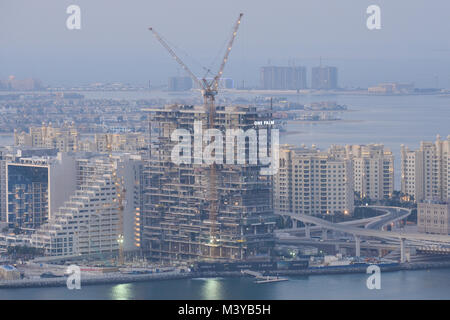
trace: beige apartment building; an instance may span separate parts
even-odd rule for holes
[[[94,145],[93,148],[98,152],[108,152],[108,143],[111,147],[111,151],[131,152],[139,150],[143,148],[147,147],[144,134],[140,133],[124,133],[122,134],[100,133],[95,135]]]
[[[14,146],[21,146],[43,148],[52,148],[56,149],[60,152],[83,151],[88,152],[108,152],[109,146],[113,152],[135,152],[148,147],[147,142],[143,133],[99,133],[95,134],[94,139],[85,138],[81,139],[77,128],[70,124],[65,124],[60,127],[52,127],[51,123],[47,127],[44,123],[41,127],[30,127],[28,132],[14,132]]]
[[[418,204],[418,232],[428,233],[448,235],[450,234],[450,204],[448,203],[436,201],[427,200],[423,202]]]
[[[353,189],[352,166],[351,160],[344,158],[337,157],[326,152],[322,152],[314,147],[310,148],[301,147],[297,148],[290,145],[285,145],[280,147],[280,165],[278,173],[274,177],[274,210],[279,213],[286,212],[313,215],[320,215],[333,214],[339,212],[346,214],[351,214],[354,209],[354,194]]]
[[[367,197],[373,200],[379,200],[391,197],[394,190],[394,156],[390,149],[386,148],[381,144],[363,145],[331,146],[329,153],[334,156],[345,159],[351,159],[353,166],[353,173],[354,191],[360,194],[361,198]]]
[[[401,176],[401,192],[413,198],[418,202],[425,200],[447,201],[450,197],[450,177],[449,173],[450,163],[450,136],[447,137],[447,140],[441,140],[439,134],[435,142],[426,142],[422,141],[418,150],[412,150],[402,145],[401,152],[402,161]]]
[[[79,136],[78,132],[74,126],[69,124],[66,124],[59,128],[53,127],[50,123],[47,127],[44,123],[41,127],[29,127],[29,133],[14,131],[14,146],[23,146],[41,148],[54,148],[61,152],[77,151]]]

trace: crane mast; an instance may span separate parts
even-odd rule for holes
[[[187,73],[200,89],[204,100],[204,108],[208,115],[208,128],[215,128],[215,120],[216,112],[215,97],[218,93],[219,87],[219,82],[221,78],[239,28],[243,14],[244,13],[240,13],[236,22],[233,27],[232,34],[227,44],[226,50],[218,71],[211,81],[204,77],[200,80],[176,54],[162,37],[151,27],[148,29],[153,33],[156,38],[175,60]],[[214,161],[209,167],[208,178],[208,186],[207,199],[209,203],[210,240],[208,244],[211,248],[210,252],[212,256],[217,256],[217,253],[214,248],[220,247],[220,242],[217,238],[218,227],[217,224],[217,218],[219,206],[218,202],[217,173],[217,166]]]

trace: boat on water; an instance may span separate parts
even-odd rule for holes
[[[259,283],[258,284],[263,283],[278,282],[285,281],[289,280],[287,278],[283,278],[278,276],[264,276],[259,272],[254,271],[250,270],[242,270],[241,273],[253,276],[255,277],[255,283]]]

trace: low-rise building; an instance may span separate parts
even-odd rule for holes
[[[20,273],[14,266],[8,265],[1,265],[0,268],[0,279],[3,280],[15,280],[20,279]]]
[[[367,88],[369,93],[378,94],[405,94],[410,93],[414,91],[414,84],[406,83],[398,83],[392,82],[394,83],[382,83],[376,86],[371,87]]]
[[[30,127],[28,133],[24,132],[14,131],[14,145],[21,147],[48,148],[53,148],[61,152],[108,152],[109,150],[121,152],[135,152],[147,147],[145,137],[143,133],[126,132],[120,133],[96,133],[93,139],[89,137],[81,139],[78,131],[74,125],[65,123],[61,128],[52,127],[51,124],[40,127]]]

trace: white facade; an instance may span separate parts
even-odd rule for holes
[[[314,215],[334,214],[338,212],[346,214],[351,214],[354,209],[354,198],[352,172],[352,164],[350,160],[337,158],[325,152],[321,152],[317,149],[295,148],[291,146],[283,146],[280,150],[280,166],[278,174],[274,176],[274,207],[276,212],[289,212],[301,214]]]
[[[381,200],[392,196],[394,189],[394,158],[392,152],[380,144],[371,144],[367,145],[348,145],[344,147],[340,146],[332,146],[329,151],[332,155],[343,158],[351,159],[353,163],[353,168],[354,190],[360,194],[361,198],[367,197],[373,200]]]
[[[47,255],[58,256],[89,254],[111,252],[118,249],[119,221],[119,214],[118,203],[114,201],[116,193],[115,186],[111,176],[105,175],[103,178],[97,177],[96,181],[84,184],[70,199],[58,212],[49,223],[41,227],[32,237],[33,244],[38,247],[45,247]]]
[[[123,251],[130,251],[137,250],[140,245],[140,183],[142,164],[139,156],[121,155],[109,157],[103,156],[90,157],[77,160],[77,172],[75,180],[77,184],[77,189],[67,202],[63,205],[47,224],[41,227],[32,237],[33,246],[46,248],[46,254],[54,256],[79,255],[87,255],[113,252],[119,249],[118,237],[123,234]],[[123,198],[120,204],[119,198],[121,191]]]
[[[402,160],[402,184],[401,189],[403,193],[409,196],[413,196],[416,201],[428,200],[447,201],[450,197],[450,136],[447,137],[447,140],[441,140],[438,135],[435,143],[422,141],[418,150],[411,150],[403,145],[401,150]]]
[[[450,204],[448,203],[433,201],[425,201],[418,204],[418,230],[419,232],[439,234],[448,235],[450,234]]]

